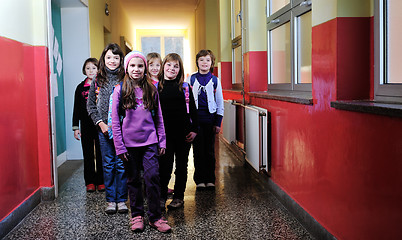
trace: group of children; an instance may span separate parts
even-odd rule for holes
[[[214,148],[215,134],[219,132],[223,115],[223,101],[221,85],[219,79],[212,75],[215,58],[211,50],[201,50],[196,57],[198,71],[185,81],[182,59],[177,53],[170,53],[162,60],[159,54],[151,53],[146,56],[137,51],[132,51],[125,56],[118,45],[113,43],[106,46],[101,56],[97,73],[93,73],[89,70],[97,67],[96,59],[88,60],[84,63],[83,72],[87,77],[76,89],[73,122],[74,135],[78,140],[81,135],[85,162],[94,162],[93,149],[99,150],[103,161],[96,161],[96,172],[93,165],[84,163],[84,174],[87,191],[94,191],[96,186],[99,191],[105,190],[107,205],[105,212],[109,214],[129,212],[126,203],[128,195],[130,200],[131,219],[130,224],[133,231],[141,233],[144,229],[144,194],[147,199],[149,225],[161,232],[170,232],[171,228],[162,216],[162,209],[165,210],[168,192],[172,191],[167,187],[175,164],[175,181],[172,200],[167,207],[173,209],[183,207],[187,176],[188,155],[192,142],[194,149],[194,163],[195,167],[194,180],[198,189],[215,188],[215,159]],[[90,140],[85,140],[88,126],[88,114],[93,122]],[[81,133],[78,127],[78,120],[81,120]],[[103,174],[103,179],[98,179],[95,175]],[[97,129],[98,140],[92,129]],[[84,152],[92,149],[92,155]],[[143,191],[142,180],[146,184]],[[86,102],[86,108],[82,109]]]

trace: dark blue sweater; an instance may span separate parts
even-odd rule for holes
[[[198,116],[199,124],[211,124],[215,126],[221,126],[222,119],[223,117],[215,113],[211,114],[210,112],[209,114],[208,106],[207,95],[205,91],[201,90],[199,93],[198,100]],[[212,74],[213,73],[209,72],[206,74],[202,74],[198,72],[197,71],[196,76],[196,77],[200,85],[205,87],[208,83],[210,81],[212,81]]]

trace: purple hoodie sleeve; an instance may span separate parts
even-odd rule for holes
[[[166,138],[164,126],[163,117],[160,103],[159,99],[159,95],[157,91],[155,94],[155,99],[157,102],[158,107],[156,112],[156,116],[155,117],[156,121],[155,125],[159,140],[159,147],[162,148],[166,148]]]
[[[119,113],[120,95],[121,89],[120,85],[117,85],[114,90],[113,94],[112,107],[112,123],[113,139],[117,155],[123,154],[127,152],[127,150],[123,141],[122,132],[122,128],[119,117]]]

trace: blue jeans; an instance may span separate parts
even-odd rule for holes
[[[116,154],[114,146],[113,139],[109,139],[109,137],[104,135],[101,131],[98,132],[102,158],[104,179],[106,198],[107,202],[127,202],[127,176],[126,176],[123,162]]]

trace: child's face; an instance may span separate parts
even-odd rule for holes
[[[161,63],[159,59],[157,58],[154,58],[150,59],[148,67],[149,67],[149,72],[151,76],[151,77],[156,78],[157,78],[160,71],[161,65]]]
[[[128,73],[130,78],[136,81],[143,79],[145,70],[145,65],[144,61],[140,58],[136,57],[133,57],[129,62],[127,69],[127,73]]]
[[[92,80],[96,75],[97,73],[97,69],[98,71],[96,64],[95,66],[92,62],[88,62],[85,67],[85,74],[88,78]]]
[[[114,53],[110,50],[108,50],[105,55],[105,63],[106,67],[110,69],[110,70],[114,70],[118,68],[120,65],[120,56],[117,54],[112,54]]]
[[[203,74],[205,74],[209,72],[211,67],[212,61],[210,55],[205,55],[207,56],[200,57],[197,62],[198,64],[199,72]]]
[[[167,61],[164,66],[164,78],[167,80],[174,80],[177,76],[180,70],[180,66],[178,61]]]

